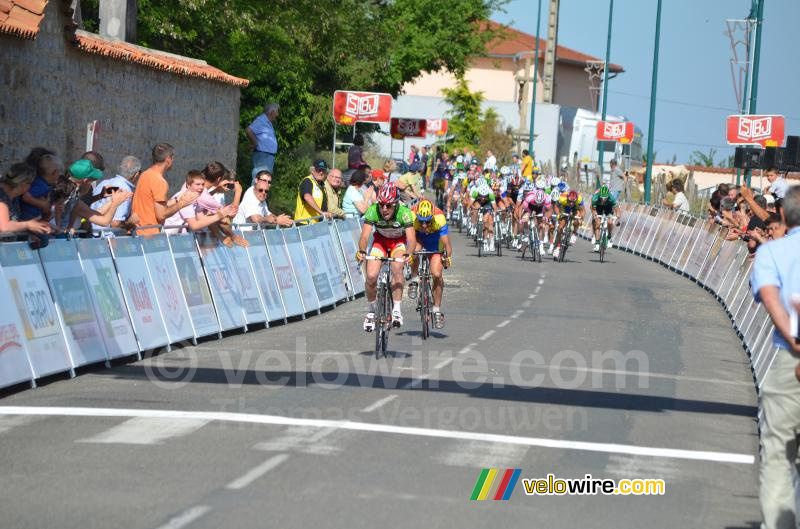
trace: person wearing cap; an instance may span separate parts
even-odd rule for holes
[[[328,165],[323,159],[317,159],[310,168],[310,174],[302,179],[299,185],[294,218],[296,222],[313,217],[322,216],[326,218],[331,218],[331,214],[328,212],[327,203],[327,197],[323,186],[328,173]],[[318,218],[312,221],[304,221],[313,223],[318,222]]]
[[[80,197],[92,192],[97,182],[103,178],[102,172],[94,167],[89,159],[81,159],[69,166],[67,174],[60,177],[54,186],[53,201],[55,210],[54,221],[56,230],[65,231],[73,229],[77,219],[83,219],[103,228],[110,225],[118,207],[132,197],[134,193],[117,189],[109,190],[110,201],[98,210],[91,209]]]
[[[401,198],[406,203],[417,198],[421,198],[422,194],[420,190],[420,177],[421,165],[419,162],[415,162],[409,167],[409,171],[401,176],[395,183],[397,188],[400,192]]]

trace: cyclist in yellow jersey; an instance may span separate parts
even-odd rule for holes
[[[584,214],[583,199],[582,195],[574,189],[569,191],[562,193],[556,203],[559,216],[557,240],[560,242],[553,252],[553,258],[558,259],[563,243],[563,237],[570,237],[570,244],[574,244],[576,240],[574,232],[582,223]],[[572,228],[573,233],[567,234],[563,233],[567,220],[570,216],[574,217]]]
[[[432,310],[435,328],[440,329],[444,327],[445,320],[441,308],[444,287],[443,274],[443,268],[449,268],[452,263],[452,245],[448,235],[449,230],[445,214],[427,199],[423,199],[411,209],[415,215],[414,227],[416,234],[416,251],[440,252],[430,256],[430,271],[432,282],[433,305]],[[412,265],[412,278],[409,283],[408,294],[411,299],[416,298],[418,291],[418,283],[416,279],[420,260],[415,258]]]

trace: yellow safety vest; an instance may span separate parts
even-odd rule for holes
[[[309,207],[299,192],[299,184],[298,186],[298,193],[296,201],[296,207],[294,216],[294,220],[297,221],[320,215],[317,212]],[[310,180],[312,184],[312,197],[318,208],[322,209],[322,205],[324,196],[324,191],[317,181],[310,174],[304,178]],[[311,222],[318,222],[318,220],[310,221]],[[302,179],[300,183],[302,185]]]

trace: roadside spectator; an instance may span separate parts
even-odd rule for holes
[[[64,174],[64,164],[55,154],[45,154],[39,158],[35,179],[30,188],[21,198],[21,220],[27,220],[38,218],[46,221],[50,220],[52,207],[51,198],[53,186],[60,176]]]
[[[428,169],[429,153],[430,145],[426,145],[421,148],[420,152],[421,174],[422,180],[421,185],[421,189],[423,193],[428,186]]]
[[[225,246],[231,247],[235,244],[246,248],[250,244],[240,235],[234,233],[230,225],[230,219],[237,214],[237,206],[241,193],[241,187],[239,183],[234,181],[230,172],[222,163],[214,161],[207,164],[201,172],[204,178],[204,187],[197,201],[197,213],[211,215],[226,207],[226,193],[232,189],[235,189],[234,203],[230,204],[232,209],[218,222],[208,226],[209,231]]]
[[[362,165],[366,165],[366,160],[365,162],[363,152],[364,142],[364,138],[362,134],[359,133],[354,135],[353,144],[348,151],[348,169],[360,169]]]
[[[51,150],[44,147],[33,147],[23,162],[29,165],[35,169],[38,169],[40,160],[44,155],[56,155],[57,153]]]
[[[53,192],[54,224],[58,231],[68,232],[73,229],[79,219],[104,227],[109,226],[118,207],[131,198],[132,192],[120,190],[113,191],[110,196],[110,201],[99,210],[92,210],[80,197],[91,193],[94,186],[102,177],[102,173],[87,159],[81,159],[69,166],[66,175],[61,176],[55,184]]]
[[[683,181],[676,179],[672,181],[672,189],[674,193],[674,198],[671,208],[678,210],[685,212],[689,212],[691,208],[688,199],[684,193]]]
[[[93,194],[95,200],[91,205],[92,209],[99,210],[110,202],[110,194],[115,190],[121,190],[133,193],[136,187],[136,182],[141,172],[141,161],[135,156],[129,155],[122,158],[117,170],[117,174],[113,177],[99,182],[95,188]],[[124,228],[129,226],[128,220],[131,214],[132,199],[121,204],[117,209],[112,220],[110,227],[115,228]],[[93,225],[93,229],[99,229],[101,226]]]
[[[777,201],[782,200],[789,189],[789,185],[783,175],[778,172],[776,168],[769,168],[766,173],[767,179],[770,184],[767,192],[771,194],[775,199]]]
[[[665,197],[661,202],[662,206],[672,209],[672,204],[673,206],[675,196],[672,185],[672,180],[666,184],[666,193]]]
[[[767,226],[767,231],[768,235],[771,240],[779,239],[785,236],[787,229],[780,215],[773,213],[771,213],[766,222]]]
[[[327,196],[324,190],[324,184],[328,171],[327,163],[321,159],[317,159],[310,168],[310,174],[302,179],[298,187],[298,193],[296,199],[296,207],[294,216],[295,222],[317,216],[332,217],[327,208]],[[304,222],[319,222],[317,220]]]
[[[798,454],[797,433],[800,429],[800,384],[795,376],[800,348],[790,324],[791,296],[800,293],[800,186],[794,186],[785,193],[783,208],[786,224],[789,230],[785,237],[762,245],[757,252],[751,278],[752,292],[757,302],[761,302],[771,318],[774,328],[771,342],[778,350],[772,363],[763,380],[760,396],[763,419],[761,435],[760,498],[764,529],[795,527],[797,521],[795,479]]]
[[[523,153],[522,166],[522,176],[530,180],[532,179],[533,171],[533,159],[527,149],[525,149],[521,152]]]
[[[486,159],[483,166],[484,170],[486,169],[495,170],[497,162],[496,158],[491,150],[487,150],[486,153],[487,158]]]
[[[0,232],[28,231],[35,234],[47,234],[52,230],[47,222],[37,219],[21,220],[21,210],[20,197],[28,191],[36,175],[35,168],[25,163],[14,163],[0,178]]]
[[[396,162],[392,159],[388,159],[384,161],[383,168],[383,172],[386,179],[383,183],[391,183],[395,182],[401,176],[398,172],[398,167]],[[377,186],[378,189],[381,186]]]
[[[415,145],[411,145],[410,147],[410,151],[408,159],[408,164],[409,166],[415,163],[420,161],[420,156],[418,147]]]
[[[166,219],[184,207],[195,202],[199,195],[191,191],[187,191],[173,204],[167,207],[167,196],[169,185],[164,175],[172,168],[174,160],[174,147],[166,143],[159,143],[152,148],[152,164],[148,169],[141,173],[132,201],[132,211],[136,218],[136,226],[163,225]],[[159,229],[153,228],[137,230],[137,234],[144,235],[158,233]]]
[[[105,164],[103,156],[99,152],[92,150],[84,153],[81,157],[81,159],[89,160],[96,169],[102,172],[105,171]]]
[[[355,171],[351,178],[350,184],[345,192],[342,203],[342,209],[347,217],[359,218],[364,214],[370,203],[365,197],[365,190],[364,183],[366,179],[366,174],[362,171]]]
[[[618,163],[616,159],[612,159],[609,163],[610,170],[609,173],[609,188],[615,199],[618,200],[620,196],[625,189],[627,179],[627,175],[618,167]],[[681,187],[683,184],[679,179],[672,182],[676,181],[681,183]],[[673,190],[676,193],[677,195],[677,191]]]
[[[327,201],[327,211],[331,214],[332,218],[336,218],[341,219],[345,218],[345,213],[339,205],[339,192],[342,187],[342,172],[338,169],[335,168],[330,170],[324,183],[324,188]]]
[[[199,231],[232,216],[235,210],[232,206],[225,206],[218,209],[213,213],[208,213],[201,211],[197,201],[182,208],[168,218],[164,223],[165,231],[172,233],[182,233],[186,227],[192,231]],[[173,195],[167,203],[169,205],[178,202],[183,194],[188,191],[200,194],[205,190],[205,176],[200,171],[192,170],[188,172],[185,184],[178,192]]]
[[[260,224],[264,223],[275,224],[279,226],[286,227],[291,226],[293,222],[291,218],[287,214],[276,215],[270,212],[267,203],[268,194],[271,186],[272,176],[269,171],[263,170],[256,175],[256,181],[254,185],[246,190],[239,208],[234,220],[235,224],[255,223]]]
[[[265,169],[273,173],[275,160],[277,154],[278,148],[277,138],[275,133],[274,126],[279,114],[279,103],[271,102],[265,105],[263,113],[256,117],[254,121],[245,129],[245,133],[249,141],[252,151],[252,175],[253,180],[258,171]]]
[[[417,198],[421,198],[422,196],[420,188],[420,164],[415,163],[410,166],[409,171],[401,176],[395,183],[400,193],[401,200],[407,203]]]

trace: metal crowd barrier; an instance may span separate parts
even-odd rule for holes
[[[777,352],[772,343],[773,326],[768,314],[761,304],[755,302],[750,290],[750,275],[752,264],[745,244],[737,240],[727,241],[728,228],[683,212],[650,205],[626,203],[620,205],[622,211],[620,227],[616,228],[613,240],[616,247],[654,261],[692,280],[713,294],[726,310],[749,358],[754,383],[758,393]],[[591,226],[581,226],[580,236],[591,238]]]
[[[36,379],[64,371],[73,376],[77,367],[135,355],[141,358],[141,352],[207,336],[221,337],[224,330],[237,329],[247,330],[249,325],[287,322],[289,318],[304,317],[353,298],[364,291],[363,272],[354,257],[362,228],[357,218],[274,229],[250,224],[235,227],[235,232],[249,241],[249,247],[226,247],[207,232],[50,240],[46,247],[34,251],[26,241],[0,243],[0,299],[7,300],[0,310],[0,388],[28,381],[34,388]]]

